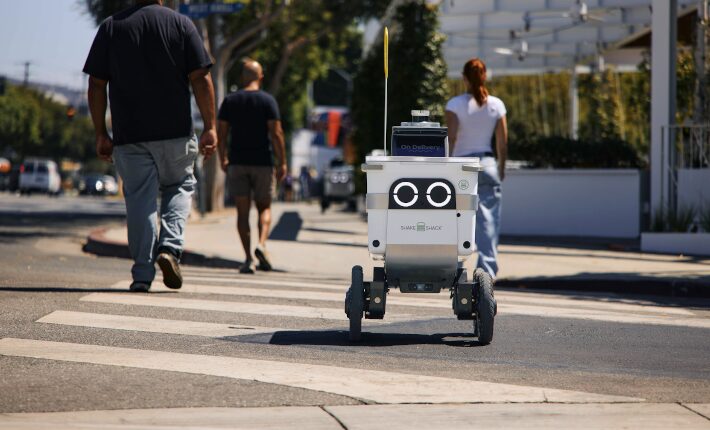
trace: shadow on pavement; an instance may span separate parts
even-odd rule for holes
[[[320,228],[314,228],[310,227],[312,228],[304,228],[301,230],[306,231],[318,233],[335,234],[351,235],[355,235],[359,234],[358,232],[343,230],[326,229]]]
[[[561,276],[539,277],[520,279],[501,279],[496,282],[496,288],[520,292],[528,289],[538,293],[551,293],[563,295],[574,295],[580,293],[611,296],[616,298],[627,297],[631,299],[642,299],[666,305],[676,299],[710,299],[710,276],[693,276],[686,273],[683,277],[663,276],[650,276],[636,272],[625,272],[599,273],[595,272]],[[707,302],[704,306],[710,306]]]
[[[279,219],[278,223],[274,226],[269,236],[269,239],[274,240],[295,241],[303,224],[303,220],[298,212],[292,211],[284,212]]]
[[[302,345],[325,346],[358,346],[381,347],[412,345],[445,345],[459,347],[472,347],[481,346],[478,341],[473,338],[470,333],[411,334],[400,333],[362,332],[362,342],[349,342],[347,331],[333,330],[323,331],[286,331],[274,333],[271,337],[270,344],[279,345]]]
[[[49,292],[70,293],[122,293],[124,290],[105,288],[89,288],[67,287],[0,287],[0,291],[17,292],[34,292],[45,293]]]

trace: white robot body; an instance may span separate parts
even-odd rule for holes
[[[456,280],[458,264],[472,254],[474,247],[475,219],[478,204],[477,189],[480,164],[478,158],[395,156],[369,156],[363,168],[367,175],[368,249],[374,259],[384,259],[389,286],[398,286],[402,292],[437,292],[444,288],[449,288]]]

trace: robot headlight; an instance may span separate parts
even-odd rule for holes
[[[329,178],[330,182],[335,183],[342,183],[344,184],[350,181],[350,177],[348,173],[338,173],[336,172],[331,174]]]
[[[411,178],[407,179],[401,179],[394,182],[390,189],[389,209],[455,209],[455,190],[451,183],[446,179],[426,178]]]

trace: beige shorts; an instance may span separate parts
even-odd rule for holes
[[[238,197],[246,196],[252,197],[255,202],[264,203],[270,203],[274,187],[274,176],[273,167],[265,166],[230,165],[228,171],[228,185],[233,196]]]

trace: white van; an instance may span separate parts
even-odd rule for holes
[[[61,182],[57,164],[53,160],[30,158],[25,160],[20,168],[19,185],[20,194],[35,192],[39,192],[54,195],[59,194]]]

